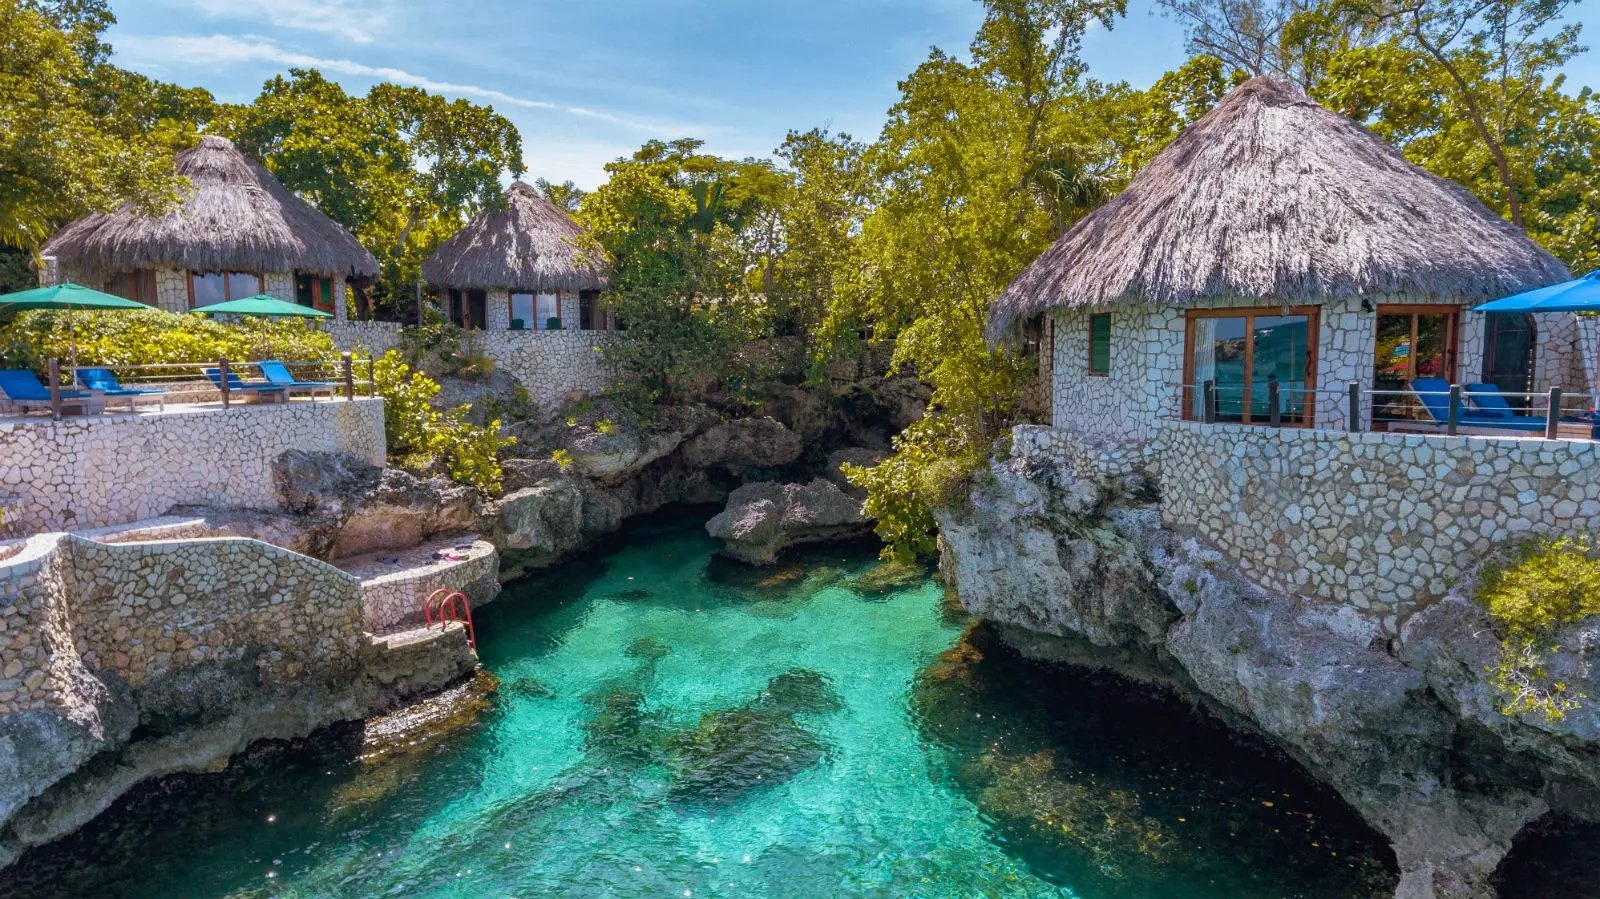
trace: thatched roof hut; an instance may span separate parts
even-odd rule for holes
[[[1100,308],[1132,304],[1186,306],[1204,297],[1237,297],[1291,303],[1375,293],[1485,301],[1568,278],[1565,267],[1510,223],[1490,211],[1463,188],[1411,164],[1397,150],[1350,119],[1326,109],[1284,82],[1261,76],[1240,85],[1150,162],[1117,197],[1079,222],[1011,283],[990,309],[990,335],[997,339],[1011,336],[1022,322],[1050,308]]]
[[[492,289],[522,289],[543,293],[565,290],[604,289],[605,281],[602,269],[581,257],[575,243],[584,231],[566,213],[540,195],[534,187],[520,181],[512,184],[506,192],[506,208],[478,215],[437,249],[422,265],[422,275],[430,284],[447,288]]]
[[[197,271],[298,272],[335,277],[371,277],[380,273],[376,259],[347,230],[286,189],[262,167],[242,154],[226,137],[206,136],[195,146],[176,155],[176,171],[191,183],[178,206],[158,219],[142,216],[129,204],[109,214],[94,214],[69,224],[46,243],[40,252],[88,278],[127,270],[171,266]]]

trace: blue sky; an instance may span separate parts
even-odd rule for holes
[[[867,138],[875,136],[897,94],[897,82],[923,60],[932,46],[963,53],[982,16],[976,0],[445,0],[111,0],[119,21],[109,35],[119,64],[164,80],[209,88],[221,100],[244,103],[258,94],[262,82],[292,66],[316,67],[357,93],[388,79],[490,104],[516,124],[523,138],[529,180],[540,176],[592,187],[604,179],[603,165],[653,137],[700,137],[714,153],[767,156],[789,130],[823,126]],[[1146,86],[1185,58],[1181,29],[1153,11],[1150,0],[1130,0],[1128,16],[1109,31],[1097,29],[1087,37],[1083,53],[1094,77]],[[1590,52],[1567,67],[1579,84],[1600,84],[1600,61]],[[1593,7],[1579,6],[1575,18],[1600,17]]]

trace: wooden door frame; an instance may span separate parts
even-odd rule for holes
[[[1185,335],[1182,366],[1182,420],[1193,421],[1191,395],[1193,372],[1194,322],[1198,319],[1240,317],[1246,318],[1246,353],[1244,389],[1241,403],[1242,425],[1262,424],[1251,421],[1250,408],[1254,347],[1252,320],[1257,316],[1305,316],[1307,320],[1306,390],[1314,392],[1317,386],[1317,367],[1320,362],[1319,344],[1321,305],[1302,305],[1297,306],[1265,306],[1193,309],[1185,310]],[[1313,428],[1315,424],[1316,393],[1308,393],[1303,423],[1283,423],[1283,427]]]

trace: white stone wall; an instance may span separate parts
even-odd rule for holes
[[[353,401],[307,402],[176,411],[159,414],[109,414],[51,420],[47,418],[9,419],[0,424],[0,493],[6,497],[3,529],[14,534],[106,526],[157,517],[180,503],[275,511],[279,505],[272,477],[272,463],[287,449],[351,453],[377,466],[386,462],[382,400],[361,398]]]
[[[347,305],[349,301],[349,292],[347,282],[342,278],[333,278],[333,313],[335,322],[343,323],[348,321],[349,317]]]
[[[1111,373],[1107,378],[1087,375],[1089,310],[1056,310],[1052,423],[1089,437],[1146,440],[1155,420],[1181,418],[1186,319],[1185,308],[1135,306],[1110,309],[1112,317]],[[1332,299],[1318,305],[1317,390],[1314,419],[1318,428],[1346,429],[1347,402],[1343,392],[1352,380],[1371,390],[1376,336],[1376,313],[1360,311],[1360,298]],[[1477,382],[1483,366],[1484,315],[1462,311],[1457,370],[1461,383]],[[1576,353],[1575,336],[1540,348],[1552,370],[1568,370]],[[1221,309],[1262,306],[1259,300],[1213,300],[1193,308]],[[1373,305],[1431,304],[1439,301],[1398,297],[1371,297]],[[1370,411],[1364,411],[1363,427],[1370,427]]]
[[[1600,443],[1527,437],[1476,437],[1289,429],[1167,421],[1156,423],[1147,454],[1159,484],[1162,523],[1216,547],[1267,588],[1346,604],[1379,618],[1394,633],[1410,613],[1444,595],[1452,583],[1496,550],[1532,534],[1556,535],[1591,530],[1600,518]]]
[[[616,332],[572,330],[534,331],[484,330],[468,332],[463,343],[492,358],[497,370],[511,375],[528,391],[534,403],[543,410],[562,405],[569,394],[591,395],[602,390],[608,384],[608,376],[600,361],[598,348],[613,337]],[[399,346],[400,325],[384,322],[328,323],[327,328],[341,352],[352,352],[359,348],[378,356]]]
[[[281,272],[277,273],[265,273],[262,277],[263,293],[283,301],[292,303],[296,301],[295,284],[295,275],[291,272]]]
[[[165,311],[176,313],[186,313],[189,307],[187,272],[181,269],[168,267],[155,269],[157,307]]]
[[[486,329],[502,331],[509,330],[511,317],[510,308],[509,291],[504,289],[490,289],[485,291]]]

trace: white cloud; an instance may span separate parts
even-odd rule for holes
[[[288,67],[315,68],[327,72],[373,78],[422,88],[436,93],[473,97],[508,106],[553,111],[597,120],[645,132],[678,133],[684,127],[635,120],[600,110],[519,96],[481,86],[440,81],[392,67],[374,66],[345,59],[320,57],[288,50],[267,39],[253,36],[237,37],[221,34],[208,36],[127,36],[117,39],[116,50],[121,63],[137,68],[143,66],[162,67],[172,60],[182,60],[185,65],[212,69],[247,63],[266,63]]]
[[[215,18],[265,22],[274,26],[326,33],[357,43],[371,43],[388,22],[391,0],[189,0],[204,15]]]

